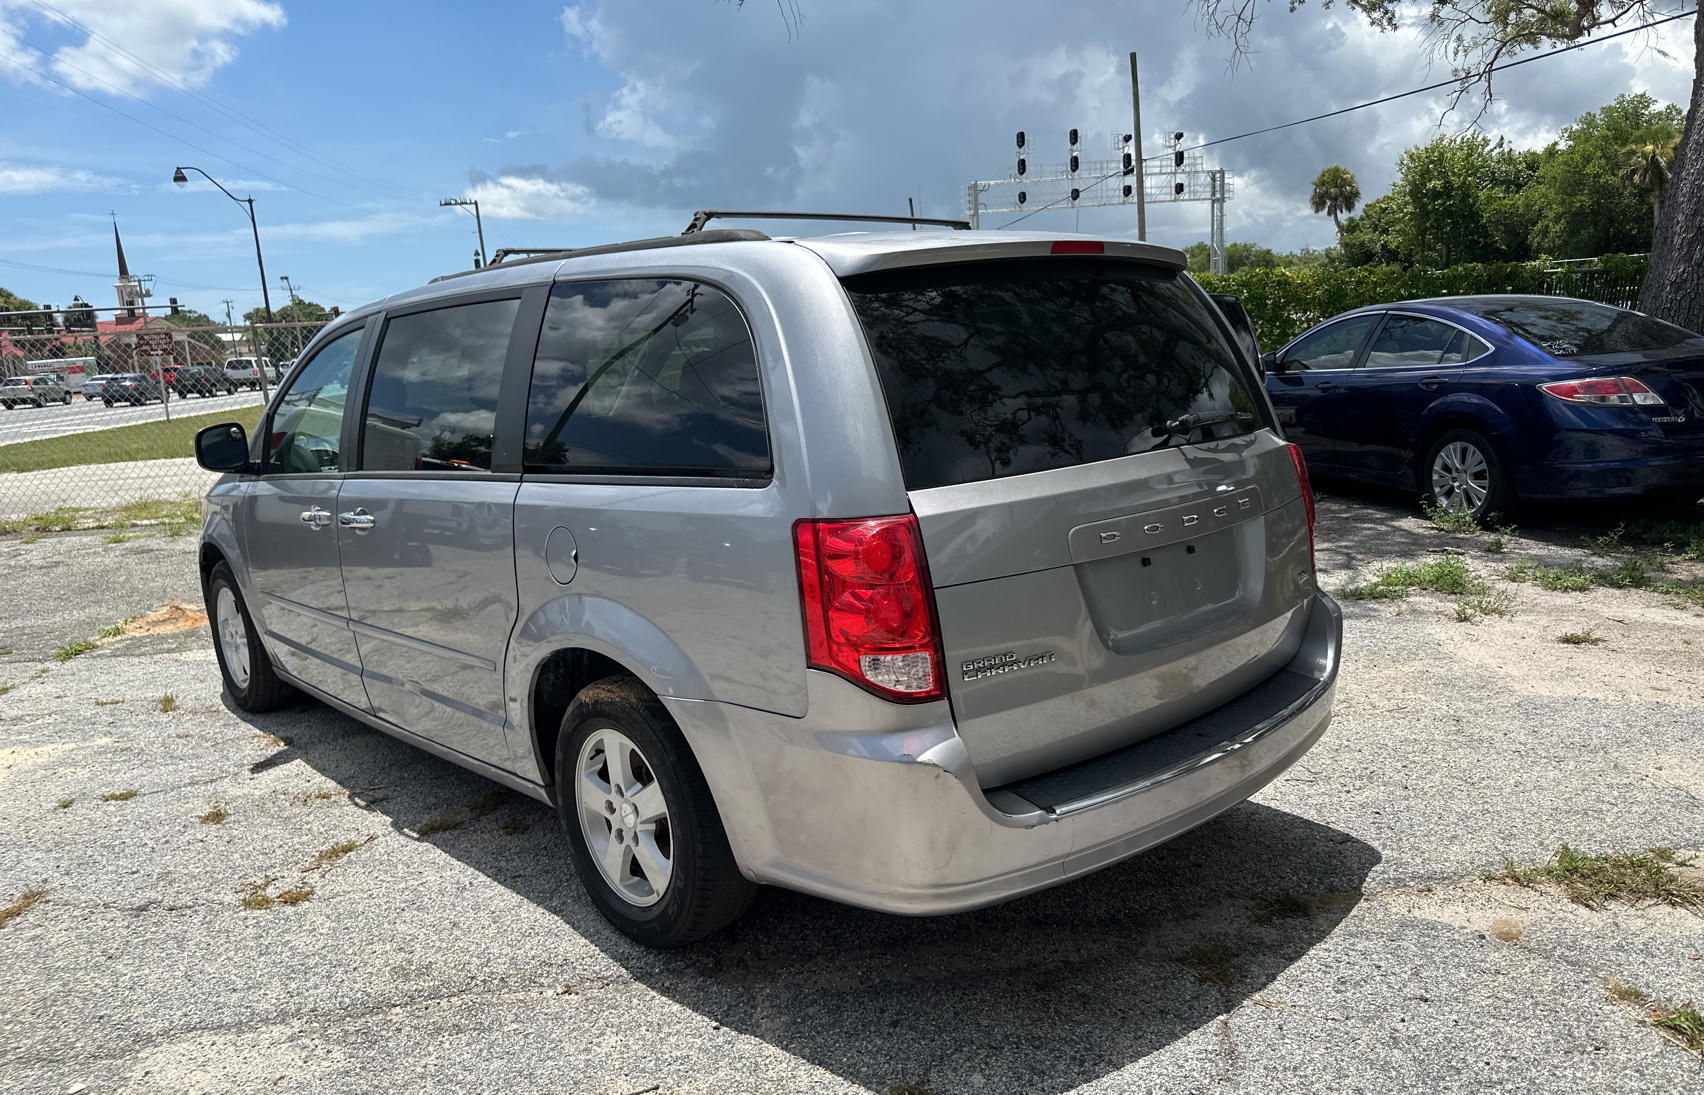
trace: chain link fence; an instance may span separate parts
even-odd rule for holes
[[[252,429],[265,400],[324,322],[198,327],[179,327],[159,317],[102,323],[97,330],[46,330],[17,327],[0,331],[0,532],[35,532],[74,528],[126,528],[154,523],[171,530],[198,519],[197,500],[216,477],[195,465],[191,443],[197,429],[232,420]]]

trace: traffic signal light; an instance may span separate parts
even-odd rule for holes
[[[1077,172],[1079,168],[1079,156],[1073,152],[1070,157],[1069,166],[1070,171],[1073,173]]]
[[[1174,133],[1174,140],[1179,143],[1184,139],[1185,135],[1183,132],[1179,131]]]
[[[1133,187],[1127,184],[1123,186],[1123,197],[1127,199],[1131,197],[1133,192]]]
[[[1072,188],[1070,191],[1070,200],[1074,202],[1078,200],[1081,192],[1076,188]]]
[[[1024,204],[1027,200],[1027,192],[1020,190],[1017,195],[1017,200],[1020,206]]]
[[[1123,167],[1123,174],[1129,175],[1134,173],[1134,166],[1133,157],[1130,152],[1125,152],[1122,157]]]
[[[1133,141],[1133,134],[1127,133],[1123,135],[1122,143],[1129,144]]]
[[[169,314],[174,315],[180,314],[180,308],[178,300],[175,296],[168,298],[169,304]]]
[[[1074,128],[1069,131],[1069,144],[1074,148],[1079,142],[1079,131]]]
[[[1017,161],[1017,174],[1021,176],[1025,174],[1027,169],[1027,163],[1025,158],[1020,156]]]
[[[1182,167],[1185,160],[1185,153],[1180,150],[1175,152],[1174,153],[1174,166]]]
[[[1024,131],[1017,131],[1016,136],[1016,147],[1021,150],[1025,147],[1026,140]]]
[[[1174,185],[1174,193],[1181,196],[1185,190],[1185,184],[1180,182],[1175,184]]]

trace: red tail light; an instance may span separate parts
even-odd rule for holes
[[[1072,254],[1104,254],[1104,242],[1092,240],[1068,240],[1052,242],[1050,253],[1055,255]]]
[[[1315,558],[1314,535],[1316,511],[1314,498],[1304,456],[1298,446],[1293,443],[1286,443],[1294,464],[1303,496],[1308,527],[1310,551],[1310,570],[1317,570]]]
[[[800,520],[794,527],[810,665],[842,676],[881,697],[899,702],[929,701],[944,695],[944,661],[918,526],[914,515],[854,520]]]
[[[1630,377],[1600,377],[1539,385],[1540,390],[1566,402],[1596,406],[1666,405],[1665,400],[1637,379]]]

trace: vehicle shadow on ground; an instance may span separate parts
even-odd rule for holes
[[[941,1090],[1062,1092],[1107,1075],[1197,1031],[1210,1030],[1201,1079],[1209,1082],[1234,1051],[1235,1013],[1244,1006],[1286,1008],[1266,994],[1274,980],[1328,936],[1352,910],[1379,853],[1358,838],[1283,811],[1248,802],[1160,847],[1087,878],[989,909],[938,918],[893,917],[766,887],[743,919],[711,938],[677,951],[658,952],[635,945],[608,926],[579,888],[554,810],[514,792],[505,792],[493,810],[425,839],[448,855],[561,920],[647,987],[723,1028],[748,1035],[875,1091],[903,1081]],[[266,765],[304,762],[413,840],[425,824],[490,795],[496,785],[316,705],[269,716],[240,716],[260,730],[292,738]]]

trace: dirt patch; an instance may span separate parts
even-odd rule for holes
[[[7,778],[20,769],[50,758],[74,747],[69,743],[58,743],[41,746],[31,747],[14,747],[0,748],[0,779]]]
[[[125,625],[123,634],[127,637],[167,634],[190,630],[208,625],[208,618],[205,611],[176,600],[171,600],[158,605],[152,611],[129,622]]]

